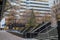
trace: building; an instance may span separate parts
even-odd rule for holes
[[[14,9],[18,16],[21,16],[18,19],[20,19],[20,22],[22,22],[22,23],[26,23],[28,19],[26,19],[27,15],[29,15],[29,13],[31,13],[31,9],[33,9],[35,16],[36,16],[37,23],[42,23],[43,21],[46,22],[46,21],[49,21],[51,17],[51,15],[50,15],[50,7],[49,6],[48,0],[45,1],[44,0],[15,0],[13,1],[13,0],[9,1],[10,4],[11,4],[11,6],[13,6],[13,9]],[[12,10],[12,9],[11,9]],[[19,15],[18,14],[19,14]]]

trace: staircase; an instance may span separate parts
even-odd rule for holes
[[[58,34],[57,27],[51,27],[51,24],[44,29],[39,32],[37,37],[36,38],[40,40],[58,40]],[[58,28],[60,24],[60,23],[59,21],[58,24]],[[58,30],[60,30],[59,28]]]
[[[30,28],[31,27],[27,27],[27,29],[25,26],[23,30],[20,31],[19,30],[17,34],[17,32],[12,33],[16,35],[18,34],[19,35],[18,36],[26,38],[35,38],[41,40],[50,40],[48,39],[54,40],[58,40],[58,35],[57,28],[55,27],[51,27],[51,22],[47,22],[41,25],[39,24],[40,25],[36,26],[36,28],[32,28],[33,29],[29,30]],[[28,29],[29,31],[27,31]],[[24,30],[25,30],[25,31],[24,32]],[[15,33],[16,33],[16,34],[15,34]]]
[[[54,28],[54,29],[46,33],[38,33],[38,36],[36,38],[40,40],[47,40],[45,39],[52,40],[58,40],[58,37],[57,28]]]

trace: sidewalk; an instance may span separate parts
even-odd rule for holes
[[[38,40],[36,39],[26,39],[19,37],[16,36],[5,31],[0,31],[0,40]]]

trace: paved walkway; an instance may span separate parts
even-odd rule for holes
[[[4,31],[0,31],[0,40],[38,40],[36,39],[26,39],[19,37],[18,37],[14,35]]]

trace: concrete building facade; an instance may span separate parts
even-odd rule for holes
[[[21,22],[23,22],[23,23],[26,22],[27,20],[26,20],[27,15],[29,15],[29,13],[31,13],[31,9],[33,9],[34,13],[35,13],[36,19],[37,20],[37,23],[40,23],[41,22],[42,23],[44,21],[45,22],[45,19],[46,19],[46,22],[47,20],[50,20],[51,17],[51,15],[50,15],[50,7],[49,6],[48,0],[45,1],[45,0],[17,0],[17,1],[16,0],[14,1],[12,0],[10,1],[10,4],[15,7],[13,7],[15,9],[15,12],[17,12],[17,16],[19,14]],[[13,10],[11,9],[11,10]],[[25,20],[26,20],[26,21]]]

